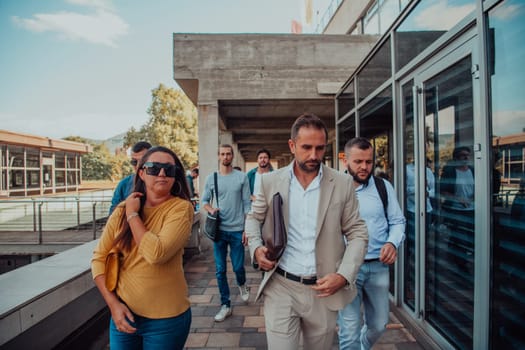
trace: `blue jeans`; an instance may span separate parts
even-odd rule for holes
[[[384,331],[389,318],[389,266],[378,261],[374,261],[365,263],[361,266],[356,283],[358,294],[354,300],[338,313],[338,324],[339,348],[342,350],[369,350],[380,337]],[[361,304],[363,304],[364,312],[364,323],[361,311]]]
[[[190,307],[183,313],[175,317],[159,319],[152,319],[134,315],[135,322],[128,321],[133,327],[138,328],[136,332],[132,334],[120,332],[117,330],[112,318],[110,320],[110,326],[109,333],[111,350],[162,350],[166,349],[181,350],[183,349],[189,333],[192,315]]]
[[[230,247],[230,257],[233,269],[236,276],[236,281],[239,286],[244,285],[246,281],[246,275],[244,265],[245,250],[242,241],[242,231],[233,232],[229,231],[220,231],[220,237],[219,241],[214,243],[214,256],[216,268],[216,277],[218,282],[218,286],[221,298],[221,305],[226,305],[230,308],[230,292],[227,279],[227,260],[228,244]]]

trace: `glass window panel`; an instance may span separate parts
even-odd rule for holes
[[[67,171],[67,180],[68,186],[71,185],[77,185],[77,171]]]
[[[19,147],[9,147],[9,166],[12,167],[20,167],[20,168],[24,167],[24,153],[23,148]]]
[[[359,110],[360,118],[360,135],[372,140],[378,136],[392,133],[393,124],[392,95],[391,89],[390,87],[382,91]],[[389,164],[385,164],[385,171],[390,173]]]
[[[75,169],[76,167],[76,163],[75,159],[76,155],[72,153],[68,153],[66,154],[67,160],[67,168],[70,169]]]
[[[55,167],[58,168],[65,168],[65,153],[63,152],[58,152],[56,153],[55,154]]]
[[[374,4],[368,11],[364,18],[364,33],[362,34],[379,34],[379,22],[378,7],[377,0]]]
[[[402,107],[405,127],[404,134],[404,153],[405,157],[404,161],[405,167],[405,193],[404,197],[405,201],[406,233],[406,238],[404,242],[404,267],[403,301],[413,310],[415,309],[415,297],[416,293],[415,284],[415,278],[416,274],[415,267],[416,244],[415,241],[416,236],[415,221],[415,196],[416,190],[415,177],[416,171],[414,155],[414,141],[415,143],[414,126],[413,94],[412,92],[413,80],[402,86]]]
[[[26,152],[26,167],[29,168],[38,168],[40,167],[40,163],[39,152],[38,150],[27,149]]]
[[[339,118],[343,117],[343,116],[355,107],[354,81],[352,80],[344,90],[337,98]]]
[[[10,180],[10,188],[15,189],[23,189],[24,187],[24,174],[23,170],[10,170],[9,176]]]
[[[525,8],[522,0],[508,0],[502,2],[488,13],[489,35],[489,50],[491,96],[492,154],[492,254],[493,258],[492,267],[491,344],[491,349],[525,349],[525,333],[523,327],[525,316],[522,305],[525,298],[525,268],[523,264],[525,257],[525,176],[525,101],[523,97],[523,85],[525,81],[525,71],[520,68],[525,60],[525,46],[521,44],[525,33]]]
[[[381,0],[380,11],[380,34],[384,34],[398,16],[400,12],[399,0]]]
[[[396,70],[400,69],[460,21],[475,10],[477,0],[426,0],[420,2],[404,20],[400,26],[395,30],[396,44]]]
[[[355,118],[355,114],[351,114],[350,116],[340,123],[338,125],[338,139],[339,143],[338,148],[338,153],[344,152],[344,147],[347,141],[356,136]],[[344,166],[341,159],[339,159],[339,170],[343,170]]]
[[[391,77],[391,61],[390,42],[388,39],[375,54],[366,64],[364,68],[358,73],[358,93],[360,102],[387,80]]]
[[[28,170],[26,173],[27,188],[39,188],[40,186],[40,170]]]
[[[425,138],[425,143],[428,148],[426,154],[432,164],[431,168],[438,169],[435,173],[437,182],[436,199],[440,209],[433,213],[435,223],[425,233],[425,311],[425,318],[432,325],[457,348],[472,348],[474,287],[474,192],[474,173],[472,152],[473,138],[473,94],[471,68],[471,58],[467,57],[441,72],[424,83],[424,115],[425,129],[429,131]]]
[[[65,171],[63,170],[56,170],[55,173],[56,186],[65,186]]]

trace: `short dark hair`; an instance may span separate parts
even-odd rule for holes
[[[234,153],[233,146],[229,144],[220,144],[219,146],[219,150],[221,148],[229,148],[231,150],[232,154]],[[219,151],[220,153],[220,150]]]
[[[291,140],[295,140],[297,136],[300,129],[304,127],[308,128],[312,127],[319,130],[323,130],[325,133],[326,140],[328,140],[328,131],[324,122],[317,116],[311,113],[305,113],[297,118],[292,126],[291,131]]]
[[[363,137],[356,137],[347,141],[345,145],[344,150],[345,152],[350,149],[354,147],[357,147],[362,150],[369,150],[367,149],[373,148],[373,146],[369,140]]]
[[[461,152],[465,152],[469,153],[470,156],[471,152],[471,151],[469,147],[463,146],[459,146],[461,147],[456,147],[453,151],[453,159],[457,159],[459,155]]]
[[[141,152],[143,150],[147,150],[151,148],[153,146],[148,142],[144,141],[140,141],[136,143],[135,143],[132,148],[132,152],[135,153]]]
[[[256,155],[257,159],[258,157],[261,153],[265,153],[269,156],[267,157],[271,159],[271,155],[269,151],[268,150],[263,148],[263,149],[258,150]]]

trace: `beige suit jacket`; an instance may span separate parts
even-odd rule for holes
[[[339,310],[352,301],[356,294],[355,283],[358,271],[367,252],[368,234],[365,222],[360,218],[357,199],[353,185],[352,177],[322,165],[323,176],[321,180],[316,233],[317,237],[315,251],[317,276],[320,278],[330,273],[336,272],[345,277],[350,284],[332,295],[321,299],[330,310]],[[273,230],[272,205],[272,196],[279,191],[283,199],[283,213],[288,233],[289,197],[292,164],[286,167],[262,176],[260,193],[252,204],[252,208],[247,217],[245,226],[252,262],[255,262],[254,253],[257,248],[263,245],[261,230]],[[274,272],[276,268],[265,273],[257,294],[256,301],[260,297],[268,281]],[[343,235],[348,240],[348,246],[344,243]]]

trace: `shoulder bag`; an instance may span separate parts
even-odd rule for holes
[[[219,227],[220,221],[219,212],[218,210],[211,214],[208,211],[203,231],[206,236],[213,241],[216,242],[219,240]],[[214,182],[215,202],[215,206],[219,208],[219,202],[217,182],[217,171],[214,174]],[[213,197],[213,190],[212,192],[212,199]]]

